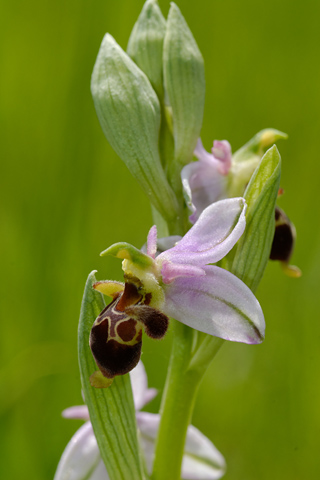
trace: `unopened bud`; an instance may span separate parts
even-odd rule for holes
[[[205,86],[204,63],[201,53],[189,28],[178,7],[172,2],[168,17],[166,33],[164,43],[164,79],[166,91],[172,111],[173,125],[173,131],[175,146],[175,160],[184,166],[192,160],[193,152],[200,134],[203,118],[205,91]]]
[[[102,42],[93,71],[91,83],[91,89],[96,110],[103,132],[113,148],[129,169],[132,174],[137,180],[155,207],[167,221],[171,221],[175,218],[179,209],[177,199],[169,184],[161,164],[158,147],[160,122],[160,107],[158,98],[147,77],[115,41],[111,35],[106,34]]]
[[[156,0],[147,0],[135,25],[130,36],[127,49],[127,53],[147,76],[159,97],[163,97],[163,44],[166,28],[166,22],[163,16]]]

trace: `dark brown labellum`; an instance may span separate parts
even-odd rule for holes
[[[109,378],[127,373],[135,367],[140,359],[142,342],[141,339],[142,328],[140,324],[129,316],[123,311],[116,309],[122,297],[120,296],[107,306],[96,319],[91,330],[89,343],[91,350],[97,364],[103,375]]]
[[[286,215],[282,210],[276,207],[275,212],[275,219],[276,221],[275,232],[270,254],[270,260],[277,260],[288,263],[292,254],[294,246],[295,240],[295,228]]]
[[[98,367],[103,375],[108,378],[112,378],[116,376],[125,374],[132,370],[138,363],[141,355],[142,337],[142,328],[144,328],[148,336],[158,339],[164,336],[168,327],[168,318],[161,312],[147,305],[151,301],[152,295],[148,294],[144,296],[139,292],[139,288],[135,285],[131,283],[126,283],[123,293],[117,296],[100,314],[95,321],[91,330],[89,342],[91,350]]]

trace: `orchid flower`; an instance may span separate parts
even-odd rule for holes
[[[263,155],[266,148],[270,146],[278,140],[287,138],[286,134],[274,129],[266,129],[259,132],[247,143],[232,155],[231,147],[228,141],[224,140],[221,141],[215,140],[210,153],[206,151],[199,137],[194,153],[198,160],[187,165],[181,170],[181,177],[185,196],[187,204],[191,212],[190,220],[193,224],[198,219],[203,209],[212,203],[221,199],[242,196],[249,181],[255,169],[258,165]]]
[[[62,413],[65,418],[69,418],[86,420],[85,424],[74,434],[64,451],[58,465],[54,480],[108,480],[109,476],[102,460],[90,420],[87,407],[83,405],[69,408]],[[204,436],[198,429],[191,425],[188,430],[182,467],[182,480],[213,480],[218,479],[225,473],[225,460],[209,439]],[[140,440],[144,453],[148,471],[151,472],[153,460],[155,440],[160,421],[160,415],[138,411],[154,398],[157,393],[156,389],[149,389],[147,383],[147,376],[143,365],[140,361],[137,366],[130,372],[138,428],[140,432]]]
[[[201,214],[203,210],[211,204],[220,200],[243,194],[252,174],[259,163],[266,147],[280,138],[287,138],[284,133],[271,129],[267,129],[260,132],[243,147],[233,155],[228,141],[214,141],[211,153],[207,152],[203,146],[201,139],[198,139],[194,154],[199,160],[186,165],[181,172],[181,178],[186,202],[191,214],[189,218],[190,222],[194,224]],[[281,226],[285,223],[290,231],[286,237],[286,251],[280,257],[271,253],[270,259],[280,260],[285,273],[293,277],[298,277],[302,274],[299,268],[288,263],[293,252],[295,237],[295,227],[281,210]],[[283,249],[283,241],[276,229],[273,250]],[[277,227],[279,222],[279,208],[276,208],[275,216]]]
[[[96,290],[113,297],[113,301],[103,310],[94,323],[91,331],[90,344],[93,355],[100,370],[105,377],[109,378],[127,373],[138,363],[141,352],[142,328],[151,338],[163,338],[168,326],[168,317],[172,317],[188,326],[205,333],[228,340],[253,344],[263,341],[265,326],[264,317],[259,303],[249,288],[238,278],[229,272],[213,264],[220,261],[233,247],[244,231],[246,204],[243,198],[233,198],[214,203],[204,210],[196,223],[176,245],[156,256],[157,248],[157,230],[155,226],[150,229],[147,242],[147,255],[129,244],[121,243],[109,247],[102,255],[110,254],[123,259],[125,284],[107,281],[98,282],[93,286]]]

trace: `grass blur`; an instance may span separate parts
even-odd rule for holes
[[[98,269],[98,278],[121,279],[121,264],[115,259],[98,257],[100,252],[115,241],[126,241],[138,246],[144,243],[151,221],[149,203],[104,138],[96,117],[89,89],[91,72],[104,32],[109,31],[124,49],[144,0],[48,1],[2,2],[0,25],[1,78],[0,116],[1,124],[1,268],[0,403],[1,445],[0,478],[41,480],[52,478],[61,453],[80,422],[63,420],[60,415],[62,409],[82,402],[77,361],[76,333],[81,298],[86,278],[91,270]],[[312,0],[302,2],[286,0],[223,0],[181,0],[178,4],[191,28],[205,59],[207,90],[202,139],[208,150],[213,139],[229,139],[234,151],[262,128],[273,127],[288,133],[289,139],[278,144],[283,160],[282,186],[286,193],[278,202],[297,226],[298,237],[293,262],[303,270],[303,276],[297,280],[285,277],[276,263],[270,263],[257,294],[264,310],[267,324],[267,338],[261,346],[226,344],[209,370],[201,387],[193,421],[216,445],[226,457],[228,469],[225,479],[268,480],[317,478],[319,474],[318,451],[320,422],[319,287],[320,245],[319,203],[320,171],[318,144],[320,125],[320,49],[318,28],[320,4]],[[149,385],[162,389],[170,344],[170,337],[159,344],[145,339],[143,360],[149,373]],[[164,13],[168,12],[169,0],[158,0]],[[155,412],[160,402],[157,398],[150,406]]]

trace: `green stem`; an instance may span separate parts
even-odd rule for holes
[[[186,230],[185,225],[184,215],[182,209],[180,209],[176,218],[171,221],[167,219],[168,230],[169,228],[170,235],[179,235],[183,236],[184,235]]]
[[[179,322],[173,321],[174,332],[172,350],[167,378],[160,411],[161,415],[161,419],[155,453],[155,459],[152,480],[179,480],[181,473],[181,466],[187,429],[190,423],[196,396],[199,385],[206,368],[202,369],[202,374],[199,369],[195,370],[188,369],[190,358],[192,354],[193,338],[193,330]]]
[[[189,425],[191,421],[193,410],[198,389],[204,374],[215,355],[223,343],[223,340],[196,331],[172,319],[173,335],[173,343],[167,377],[160,410],[161,417],[156,444],[152,480],[179,480],[181,476],[181,468],[187,431]],[[165,231],[172,235],[177,233],[182,235],[188,230],[182,218],[173,225],[168,223],[167,227],[154,208],[153,211],[154,219],[160,231]]]

